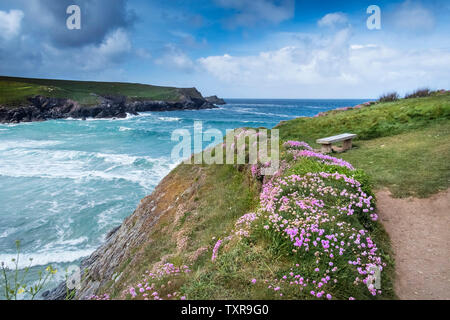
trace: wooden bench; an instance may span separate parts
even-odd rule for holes
[[[332,151],[332,144],[338,142],[343,141],[343,148],[340,150],[344,151],[348,150],[352,148],[352,139],[356,138],[358,136],[355,134],[346,133],[342,134],[325,138],[319,139],[315,142],[322,145],[321,150],[322,153],[331,153]]]

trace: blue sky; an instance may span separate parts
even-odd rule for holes
[[[229,0],[154,1],[143,0],[1,0],[0,5],[0,75],[107,81],[123,81],[197,88],[205,95],[216,94],[223,97],[264,98],[371,98],[389,90],[396,90],[402,93],[424,86],[450,89],[450,14],[450,3],[444,0],[359,1]],[[82,13],[81,30],[67,30],[66,25],[66,8],[73,3],[79,5]],[[381,30],[369,30],[366,26],[367,15],[366,10],[369,5],[378,5],[381,10]]]

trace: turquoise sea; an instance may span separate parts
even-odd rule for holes
[[[19,263],[21,269],[29,263],[29,258],[33,258],[31,274],[49,263],[61,270],[72,264],[76,264],[95,250],[104,240],[107,233],[133,212],[140,200],[151,192],[162,178],[177,165],[170,157],[172,148],[177,143],[170,140],[174,129],[188,129],[193,131],[193,121],[203,121],[203,129],[216,128],[222,131],[240,127],[263,127],[271,128],[281,121],[303,116],[312,116],[320,112],[346,106],[353,106],[368,100],[283,100],[227,99],[228,104],[217,109],[205,110],[145,113],[116,120],[57,120],[31,123],[0,125],[0,260],[10,265],[10,260],[15,257],[15,240],[20,240],[22,254]],[[50,286],[64,278],[64,272],[59,271]]]

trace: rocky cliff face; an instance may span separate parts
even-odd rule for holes
[[[84,106],[75,101],[69,99],[51,98],[40,96],[30,97],[26,105],[12,108],[10,107],[0,106],[0,123],[13,123],[37,121],[42,121],[50,119],[77,118],[77,119],[94,118],[125,118],[127,113],[134,114],[138,114],[138,112],[155,111],[163,111],[208,109],[217,107],[213,103],[209,102],[195,89],[179,89],[180,95],[179,101],[130,101],[125,97],[99,97],[100,103],[94,106]]]

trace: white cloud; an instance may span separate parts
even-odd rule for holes
[[[408,0],[401,4],[394,10],[389,18],[395,27],[402,29],[406,31],[428,31],[434,28],[435,24],[435,19],[434,15],[432,11],[422,6],[420,3]]]
[[[151,59],[152,56],[150,52],[146,49],[142,48],[138,48],[137,50],[136,48],[136,54],[139,58],[144,59]]]
[[[330,13],[321,18],[318,22],[319,27],[336,27],[336,26],[348,24],[348,20],[345,14],[344,14],[340,12],[335,12],[337,13]]]
[[[75,74],[82,72],[93,73],[101,72],[109,68],[116,67],[128,57],[132,50],[132,46],[127,33],[123,29],[119,28],[106,36],[102,43],[98,45],[92,45],[86,46],[78,50],[71,50],[67,48],[63,49],[53,46],[47,43],[42,44],[41,52],[43,57],[43,61],[40,65],[41,68],[51,68],[60,71],[71,71]],[[56,61],[58,62],[57,67],[52,67]]]
[[[19,10],[11,10],[8,12],[0,10],[0,37],[6,40],[10,40],[19,34],[21,26],[22,18],[23,20],[24,15],[23,11]]]
[[[120,28],[107,35],[101,44],[97,46],[95,45],[91,45],[84,48],[77,53],[74,54],[74,58],[78,63],[82,70],[90,71],[101,70],[118,64],[124,61],[126,56],[131,52],[132,46],[127,33],[124,29]]]
[[[292,18],[295,12],[295,0],[283,0],[279,1],[267,0],[216,0],[216,3],[221,7],[235,10],[237,13],[232,18],[227,21],[228,27],[235,27],[253,25],[257,24],[259,22],[268,22],[276,24]]]
[[[99,47],[94,50],[99,54],[105,56],[112,56],[120,54],[127,52],[131,49],[131,43],[126,32],[123,29],[119,28],[106,37]]]
[[[181,31],[171,31],[170,33],[177,38],[181,39],[183,45],[189,47],[195,48],[199,48],[206,45],[208,41],[204,38],[199,41],[197,41],[196,37],[189,33],[188,33]]]
[[[155,60],[156,64],[170,68],[180,70],[186,72],[192,72],[194,69],[194,64],[191,58],[173,44],[166,45],[166,52],[159,58]]]
[[[375,48],[378,46],[374,44],[364,44],[366,45],[360,44],[354,44],[350,46],[350,49],[355,50],[357,50],[367,48]]]
[[[247,56],[234,56],[227,54],[220,56],[211,56],[198,59],[198,63],[209,73],[223,83],[240,89],[241,97],[247,91],[258,88],[263,97],[341,97],[374,96],[386,90],[410,90],[416,87],[423,86],[449,87],[448,73],[450,75],[450,49],[426,49],[420,50],[398,49],[372,44],[350,44],[350,33],[349,29],[343,29],[328,38],[321,39],[315,42],[315,47],[307,47],[300,45],[286,46],[276,50],[261,52],[257,55]]]

